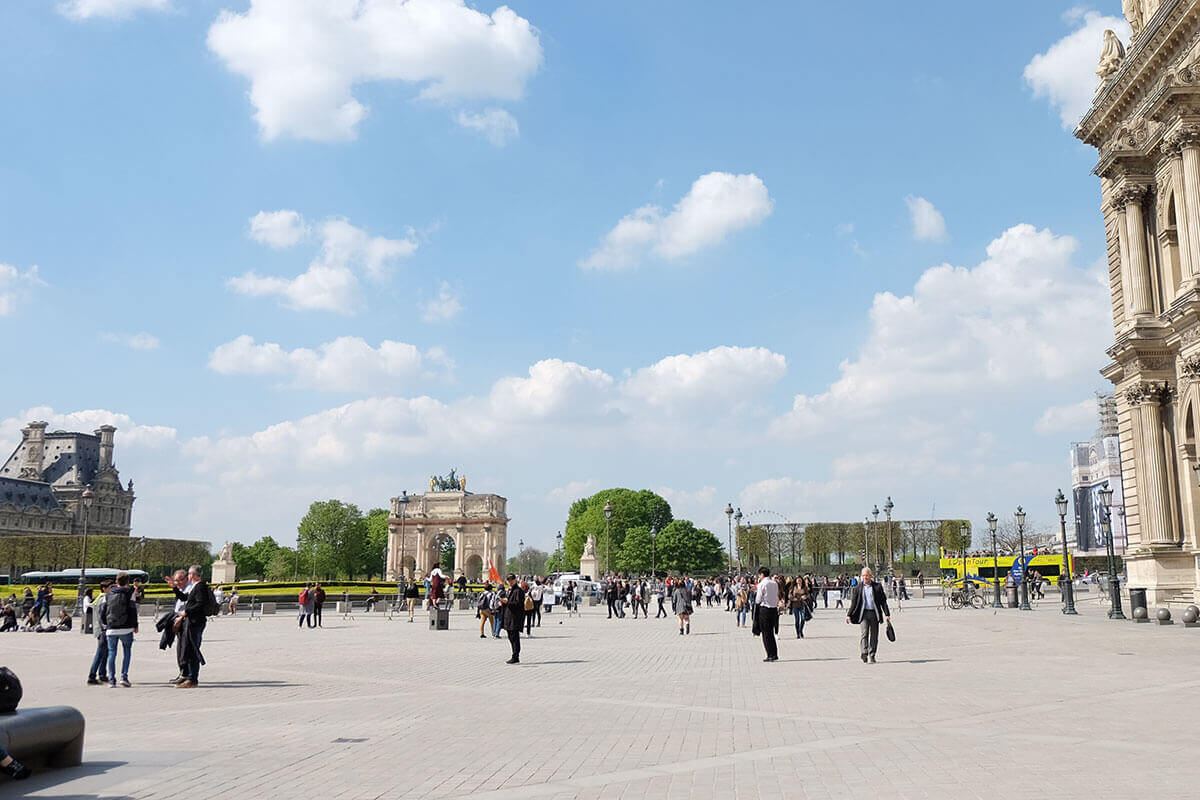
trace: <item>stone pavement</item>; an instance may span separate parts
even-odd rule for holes
[[[895,618],[899,642],[881,642],[880,664],[864,666],[857,657],[857,630],[845,625],[840,611],[819,609],[801,642],[781,623],[781,662],[765,665],[760,642],[722,610],[699,609],[690,636],[680,638],[674,620],[607,620],[600,606],[576,620],[552,613],[524,646],[522,666],[506,666],[507,641],[481,640],[472,612],[454,612],[448,633],[375,614],[349,620],[327,613],[325,630],[298,630],[289,614],[258,621],[223,618],[209,624],[201,689],[182,691],[167,686],[174,664],[147,632],[135,643],[131,690],[84,685],[93,640],[78,634],[0,635],[0,661],[15,669],[25,685],[25,705],[71,704],[85,712],[88,728],[84,767],[39,775],[18,788],[39,798],[378,798],[466,796],[473,798],[791,798],[852,796],[994,798],[1000,793],[1063,798],[1194,797],[1200,778],[1196,745],[1200,731],[1200,629],[1109,622],[1094,601],[1082,603],[1081,617],[1065,618],[1049,600],[1033,612],[943,611],[933,599],[909,603]],[[0,784],[0,797],[16,795],[17,784]]]

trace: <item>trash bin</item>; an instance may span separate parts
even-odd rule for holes
[[[1146,594],[1146,588],[1131,588],[1129,590],[1130,618],[1136,618],[1133,613],[1138,607],[1147,608],[1147,618],[1148,612]]]
[[[1007,607],[1012,609],[1019,608],[1018,591],[1017,587],[1006,587]]]
[[[450,610],[449,606],[444,603],[429,609],[429,626],[431,630],[448,630],[449,626],[449,622]]]

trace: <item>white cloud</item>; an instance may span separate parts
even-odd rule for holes
[[[614,382],[612,377],[602,371],[558,359],[545,359],[529,367],[528,377],[505,377],[497,381],[491,391],[489,399],[491,410],[502,417],[535,419],[563,415],[578,417],[601,413],[610,403],[609,395]]]
[[[925,271],[908,297],[879,293],[873,301],[867,338],[856,356],[839,365],[840,377],[821,394],[796,396],[792,410],[776,423],[776,432],[803,435],[834,428],[848,420],[883,414],[894,420],[914,400],[928,413],[958,409],[960,398],[969,393],[1043,389],[1046,382],[1065,384],[1088,378],[1100,364],[1104,343],[1110,340],[1106,279],[1098,269],[1082,270],[1071,263],[1078,242],[1023,223],[1011,228],[987,247],[987,259],[972,269],[942,265]]]
[[[275,249],[282,249],[296,245],[306,237],[310,231],[302,216],[294,210],[280,210],[272,212],[261,211],[250,219],[250,234],[253,239]]]
[[[650,366],[637,370],[623,384],[623,393],[651,406],[679,410],[697,406],[736,405],[743,398],[756,397],[779,381],[786,374],[786,358],[765,348],[721,346],[701,353],[669,356]]]
[[[126,445],[149,448],[159,448],[174,442],[178,433],[174,427],[135,424],[131,417],[125,414],[99,409],[84,410],[68,413],[58,413],[48,406],[38,406],[23,410],[14,416],[0,421],[0,442],[19,442],[22,428],[31,421],[40,420],[49,422],[49,431],[62,430],[91,433],[102,425],[112,425],[117,428],[116,441],[118,448]]]
[[[259,344],[250,336],[242,335],[216,348],[211,355],[208,364],[211,370],[228,375],[275,375],[285,379],[288,386],[341,392],[360,391],[396,391],[403,388],[402,384],[414,381],[426,375],[429,368],[442,368],[444,354],[439,350],[427,358],[414,345],[388,340],[382,341],[376,349],[359,337],[340,337],[315,349],[297,348],[289,351],[276,343],[266,342]]]
[[[441,286],[437,297],[422,304],[422,317],[423,321],[432,323],[452,320],[462,312],[462,305],[458,294],[448,282],[443,282]]]
[[[1103,34],[1106,29],[1112,30],[1127,44],[1132,32],[1123,17],[1102,15],[1095,11],[1074,9],[1064,17],[1068,23],[1078,26],[1072,32],[1049,47],[1046,52],[1034,56],[1023,70],[1024,81],[1033,89],[1035,97],[1047,99],[1058,111],[1064,128],[1070,130],[1080,121],[1092,102],[1099,80],[1095,73],[1103,44]]]
[[[368,82],[399,81],[420,86],[420,96],[434,101],[485,100],[513,101],[521,98],[528,80],[539,70],[543,55],[536,28],[505,5],[488,15],[467,6],[463,0],[373,0],[369,2],[330,2],[326,0],[253,0],[244,14],[223,10],[208,32],[208,46],[230,70],[249,79],[251,100],[262,137],[267,141],[283,136],[325,141],[353,139],[368,110],[354,95],[355,85]]]
[[[1098,420],[1097,404],[1094,397],[1075,404],[1047,408],[1034,426],[1035,431],[1041,434],[1058,433],[1071,433],[1082,434],[1096,427]]]
[[[101,335],[104,341],[121,345],[136,350],[152,350],[157,349],[162,345],[157,337],[145,332],[141,332],[134,334],[120,334],[108,332]]]
[[[163,11],[170,7],[170,0],[68,0],[57,5],[59,12],[70,19],[83,20],[94,18],[127,18],[142,10]]]
[[[320,253],[305,272],[293,278],[264,276],[252,270],[226,281],[228,288],[237,293],[252,296],[274,296],[280,298],[285,306],[297,310],[315,310],[354,314],[362,304],[358,272],[377,280],[385,278],[391,263],[414,254],[419,245],[411,228],[402,240],[369,235],[343,218],[333,217],[316,226],[321,240]],[[281,247],[300,239],[310,227],[296,211],[260,212],[251,219],[251,236],[257,240],[273,247]]]
[[[659,206],[647,205],[624,217],[605,237],[601,245],[579,264],[585,269],[616,270],[634,267],[649,254],[670,260],[683,257],[719,243],[732,233],[760,223],[772,212],[773,202],[763,181],[755,175],[712,172],[699,177],[669,215]]]
[[[561,506],[568,506],[578,500],[590,496],[604,487],[598,479],[591,478],[584,480],[572,481],[563,486],[554,488],[547,492],[544,498],[545,502]]]
[[[506,110],[494,108],[490,108],[478,113],[461,111],[457,114],[456,121],[460,126],[477,132],[484,136],[491,144],[497,147],[504,147],[519,135],[519,127],[516,119]]]
[[[6,316],[14,312],[19,302],[25,301],[29,296],[33,288],[46,285],[39,276],[38,266],[33,266],[23,272],[11,265],[0,262],[0,317]]]
[[[905,198],[911,219],[913,237],[919,241],[941,242],[947,238],[947,230],[945,221],[942,215],[931,202],[922,197],[910,195]]]

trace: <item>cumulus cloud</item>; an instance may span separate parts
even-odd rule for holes
[[[1066,21],[1076,27],[1073,31],[1053,44],[1043,53],[1035,55],[1025,67],[1023,74],[1025,82],[1032,88],[1035,97],[1047,99],[1059,113],[1063,129],[1073,130],[1092,103],[1099,80],[1095,73],[1102,48],[1104,30],[1111,29],[1127,44],[1132,31],[1123,17],[1103,15],[1093,10],[1075,10],[1065,17]]]
[[[283,249],[296,245],[309,234],[309,229],[302,216],[295,210],[280,210],[272,212],[261,211],[250,219],[250,234],[253,239],[275,249]]]
[[[514,101],[521,98],[527,83],[540,67],[543,55],[536,28],[505,5],[489,15],[471,8],[462,0],[374,0],[370,2],[329,2],[325,0],[252,0],[246,12],[223,11],[208,31],[208,46],[229,70],[250,80],[249,95],[263,139],[270,141],[283,136],[324,141],[353,139],[369,109],[354,95],[355,86],[367,82],[398,81],[420,87],[420,97],[441,102],[468,100]]]
[[[315,226],[321,241],[320,252],[305,272],[293,278],[261,275],[253,270],[228,280],[227,287],[236,293],[252,296],[273,296],[279,298],[285,306],[297,310],[315,310],[354,314],[362,304],[358,273],[374,279],[383,279],[394,261],[411,256],[419,248],[415,233],[410,229],[403,240],[372,236],[343,218],[333,217]],[[250,220],[251,237],[274,248],[289,246],[303,239],[311,226],[295,211],[284,210],[275,212],[260,212]]]
[[[580,417],[603,412],[611,402],[610,391],[615,381],[611,376],[600,370],[558,359],[545,359],[531,366],[526,377],[504,377],[495,383],[490,394],[490,407],[496,413],[509,418],[541,418],[560,415]]]
[[[152,350],[157,349],[162,345],[157,337],[145,332],[141,332],[134,334],[123,334],[107,332],[102,335],[104,341],[124,346],[136,350]]]
[[[340,337],[315,349],[301,348],[287,350],[277,343],[256,343],[253,337],[242,335],[216,348],[210,356],[208,364],[210,369],[225,375],[271,375],[281,377],[289,387],[345,392],[354,391],[397,391],[404,383],[414,381],[444,366],[444,354],[439,350],[427,356],[413,345],[384,339],[376,349],[359,337]]]
[[[762,347],[748,347],[721,346],[701,353],[669,356],[652,365],[637,370],[623,384],[624,393],[651,406],[679,410],[701,405],[737,405],[741,398],[755,397],[778,382],[786,374],[786,357]]]
[[[1099,366],[1104,343],[1110,338],[1106,280],[1099,269],[1080,269],[1073,264],[1077,241],[1025,224],[1014,226],[988,245],[986,260],[972,268],[943,265],[924,271],[909,296],[899,297],[887,292],[876,295],[870,312],[868,336],[856,356],[839,365],[840,376],[824,393],[796,395],[792,410],[775,423],[777,433],[809,434],[850,419],[884,412],[893,413],[914,397],[937,402],[939,408],[951,408],[966,393],[992,390],[1005,391],[1085,378]]]
[[[519,127],[516,119],[506,110],[494,108],[490,108],[478,113],[460,111],[455,119],[460,126],[474,131],[482,135],[493,145],[497,147],[504,147],[519,135]]]
[[[177,430],[168,426],[136,424],[129,415],[101,409],[93,409],[59,414],[51,406],[36,406],[24,410],[12,417],[0,421],[0,441],[20,441],[21,429],[31,421],[40,420],[48,422],[50,431],[63,430],[90,433],[103,425],[113,425],[118,429],[117,440],[118,446],[130,445],[136,447],[159,448],[176,441]]]
[[[763,181],[756,175],[712,172],[699,177],[670,213],[655,205],[643,206],[625,217],[607,234],[599,247],[580,263],[585,270],[616,270],[633,268],[650,254],[668,260],[681,258],[717,244],[736,231],[759,224],[772,212],[773,202]]]
[[[127,18],[142,10],[161,11],[170,7],[170,0],[68,0],[57,5],[59,13],[71,19],[79,21],[95,18]]]
[[[0,317],[6,316],[14,312],[19,303],[27,299],[34,288],[46,285],[40,278],[37,265],[22,271],[11,265],[0,262]]]
[[[947,230],[944,218],[932,203],[922,197],[910,195],[905,198],[911,219],[913,237],[919,241],[927,241],[938,242],[945,241],[947,237]]]
[[[422,304],[422,319],[426,322],[434,323],[452,320],[462,312],[462,306],[458,292],[447,282],[442,282],[437,297]]]
[[[1039,434],[1061,433],[1073,433],[1081,435],[1097,426],[1098,418],[1097,402],[1093,397],[1075,404],[1048,407],[1033,427]]]

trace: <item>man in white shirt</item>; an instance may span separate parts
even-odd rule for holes
[[[766,653],[765,663],[778,661],[778,655],[775,634],[778,619],[779,591],[778,583],[770,578],[770,572],[766,566],[759,569],[760,577],[756,592],[756,615],[759,629]]]

